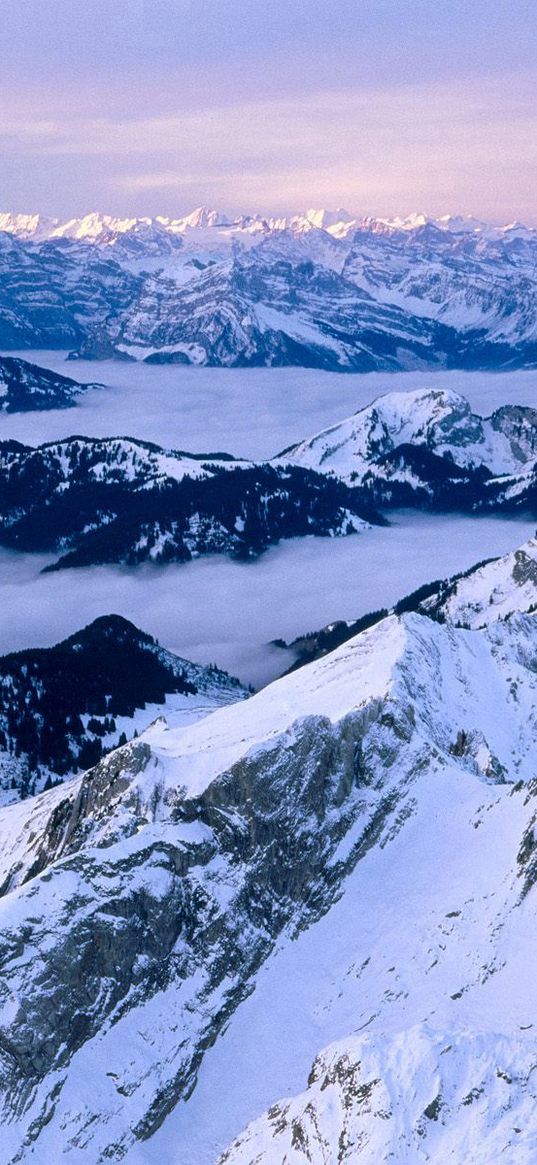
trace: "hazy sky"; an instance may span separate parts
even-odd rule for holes
[[[358,213],[463,212],[505,221],[520,218],[537,224],[537,12],[535,0],[275,0],[2,0],[0,115],[1,168],[0,207],[64,215],[96,208],[116,213],[181,214],[202,203],[230,212],[250,210],[285,212],[308,206],[345,206]]]

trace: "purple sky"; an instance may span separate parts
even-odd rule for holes
[[[202,203],[231,213],[252,210],[287,212],[310,206],[345,206],[358,213],[463,212],[504,221],[518,218],[537,224],[537,17],[533,0],[189,0],[2,0],[0,135],[2,154],[0,209],[40,210],[61,215],[95,209],[124,214],[181,214]]]

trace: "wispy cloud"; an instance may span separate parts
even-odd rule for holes
[[[33,25],[22,19],[20,0],[4,0],[3,23],[6,73],[12,80],[0,92],[0,144],[4,161],[2,201],[14,207],[41,207],[55,213],[82,211],[90,204],[125,213],[175,213],[207,200],[227,210],[287,211],[308,203],[349,204],[351,210],[386,213],[416,209],[466,211],[489,216],[537,218],[537,107],[531,12],[529,0],[517,0],[516,22],[506,0],[447,0],[435,9],[435,21],[421,19],[433,0],[339,0],[336,19],[304,0],[296,0],[284,10],[283,0],[239,0],[223,26],[217,22],[222,0],[113,0],[73,6],[71,0],[24,0],[33,10]],[[49,45],[42,39],[51,9],[65,15],[65,37]],[[103,48],[91,35],[90,11],[111,12]],[[76,69],[59,68],[61,56],[76,61]],[[18,61],[23,47],[27,57],[24,70]]]
[[[374,92],[330,91],[309,98],[256,101],[192,112],[169,113],[165,116],[120,119],[73,116],[62,121],[34,120],[21,125],[12,117],[0,121],[0,135],[5,151],[32,158],[36,165],[99,166],[108,190],[135,198],[169,196],[239,208],[251,204],[262,209],[284,210],[312,201],[347,202],[355,209],[390,211],[418,206],[435,211],[448,208],[494,212],[511,203],[513,212],[520,214],[523,195],[525,214],[532,210],[533,184],[537,179],[537,111],[532,99],[531,78],[506,76],[476,83],[387,87]]]

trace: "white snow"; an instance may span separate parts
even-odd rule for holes
[[[394,780],[401,799],[379,837],[348,876],[334,905],[308,928],[283,934],[256,977],[255,990],[243,1000],[203,1059],[197,1085],[150,1140],[128,1149],[131,1165],[210,1165],[242,1127],[280,1097],[304,1091],[312,1061],[326,1045],[306,1096],[292,1101],[289,1120],[269,1116],[253,1127],[231,1160],[242,1165],[301,1159],[286,1152],[287,1123],[311,1118],[318,1135],[327,1138],[329,1156],[313,1155],[311,1161],[332,1161],[342,1122],[363,1139],[364,1165],[382,1165],[390,1160],[414,1165],[424,1136],[433,1164],[503,1161],[529,1165],[536,1134],[533,1071],[537,1057],[534,1023],[537,1000],[534,966],[535,890],[523,898],[517,853],[536,806],[534,785],[497,784],[481,764],[482,749],[461,757],[452,752],[460,728],[479,734],[506,767],[510,780],[532,778],[537,718],[537,676],[529,660],[536,650],[536,620],[525,616],[485,632],[456,631],[415,615],[399,621],[392,617],[319,662],[275,684],[241,706],[221,710],[192,728],[168,732],[157,724],[146,737],[158,763],[133,780],[140,785],[161,781],[195,795],[235,761],[261,749],[292,744],[295,720],[317,714],[338,721],[385,698],[384,711],[409,715],[412,738],[377,734],[383,717],[373,721],[369,745],[379,782]],[[68,1122],[76,1129],[80,1112],[98,1111],[103,1122],[89,1127],[91,1136],[112,1138],[151,1093],[156,1066],[172,1070],[179,1048],[197,1021],[196,1013],[183,1006],[183,985],[171,984],[101,1031],[73,1056],[57,1109],[40,1139],[45,1159]],[[80,895],[80,910],[92,909],[85,881],[78,881],[68,868],[8,896],[2,912],[12,924],[39,910],[62,926],[62,901]],[[198,822],[176,825],[163,819],[128,840],[129,853],[147,846],[158,835],[192,842]],[[341,1070],[330,1079],[330,1065],[341,1061],[381,1089],[376,1106],[354,1105],[357,1095]],[[156,897],[168,887],[161,867],[150,865],[137,877]],[[6,814],[16,832],[33,819],[31,804]],[[111,838],[104,851],[108,864],[125,854],[125,844]],[[439,1098],[446,1112],[435,1123],[425,1110]],[[35,807],[50,812],[56,794],[48,794]],[[225,907],[231,888],[224,879],[218,890]],[[117,1099],[117,1080],[129,1099],[127,1108]],[[76,1143],[65,1148],[66,1161],[75,1161]],[[92,1079],[92,1095],[86,1099],[83,1080]],[[187,987],[203,986],[200,970]],[[26,947],[24,961],[40,955]],[[211,875],[223,876],[217,860]],[[473,1089],[477,1107],[468,1113]]]
[[[537,541],[534,537],[513,552],[477,568],[454,584],[453,592],[442,604],[443,613],[450,621],[473,628],[483,627],[500,619],[504,619],[516,612],[533,610],[537,604]],[[423,603],[425,610],[435,602],[431,600]]]
[[[310,928],[282,935],[247,996],[204,1056],[197,1085],[151,1139],[128,1150],[128,1165],[209,1165],[240,1134],[229,1165],[298,1165],[297,1128],[309,1138],[313,1165],[334,1165],[342,1129],[351,1142],[347,1160],[372,1164],[535,1165],[537,1138],[537,1007],[535,886],[524,899],[518,854],[525,831],[534,829],[537,707],[536,636],[533,617],[495,621],[534,601],[535,540],[514,552],[535,530],[532,521],[395,514],[392,529],[371,528],[358,539],[302,539],[277,546],[252,565],[214,558],[168,567],[98,568],[39,575],[48,558],[0,552],[0,651],[56,642],[100,614],[119,611],[183,657],[217,664],[259,685],[290,664],[289,655],[267,644],[390,604],[425,581],[466,569],[481,558],[509,554],[461,581],[448,613],[487,631],[457,631],[414,616],[386,621],[311,666],[266,688],[250,701],[213,712],[206,698],[174,698],[139,715],[139,728],[164,710],[171,727],[158,722],[145,734],[156,762],[136,780],[146,790],[180,787],[193,796],[240,758],[293,743],[296,721],[318,715],[336,723],[386,696],[415,720],[410,748],[393,732],[393,754],[379,762],[378,785],[391,765],[403,797],[380,837],[344,881],[338,899]],[[194,452],[226,451],[258,459],[333,425],[388,390],[399,440],[412,435],[420,419],[419,394],[436,387],[462,393],[482,416],[507,403],[537,405],[537,371],[491,375],[455,373],[345,376],[299,370],[236,371],[82,362],[73,367],[76,377],[109,381],[104,393],[88,392],[74,410],[0,417],[0,437],[36,444],[78,433],[107,436],[123,434]],[[52,1121],[24,1160],[95,1165],[96,1153],[75,1142],[80,1111],[99,1113],[83,1135],[111,1137],[137,1119],[161,1069],[172,1070],[200,1018],[183,1000],[205,981],[202,968],[187,982],[146,999],[74,1054]],[[43,926],[36,940],[21,946],[20,969],[34,974],[65,924],[64,902],[91,910],[102,852],[110,864],[128,852],[112,817],[106,850],[91,849],[93,887],[66,867],[6,897],[2,916],[19,924],[43,909]],[[20,858],[19,879],[33,861],[51,809],[81,786],[78,777],[68,787],[0,812],[0,854],[7,870]],[[238,231],[252,239],[266,232],[264,219],[231,224],[202,207],[191,216],[163,224],[189,247],[230,248]],[[136,223],[94,217],[51,225],[31,216],[0,227],[34,237],[67,232],[91,245],[111,233],[128,235]],[[209,831],[199,822],[171,822],[164,806],[156,820],[128,838],[130,854],[170,837],[175,845],[203,844]],[[342,236],[353,228],[345,212],[308,211],[277,228]],[[233,875],[216,856],[203,871],[222,910],[234,899]],[[169,878],[157,861],[139,868],[131,888],[165,894]],[[16,1125],[6,1123],[0,1138],[6,1164],[21,1144]],[[423,215],[367,228],[412,231],[425,224]],[[359,835],[344,832],[330,865],[348,858]],[[62,353],[24,353],[25,357],[66,372]],[[437,225],[456,234],[483,229],[481,224],[448,219]],[[414,417],[402,415],[396,395],[412,390]],[[522,778],[527,786],[495,784],[496,757],[511,781]],[[182,472],[184,463],[159,457],[160,472]],[[374,734],[369,746],[378,761],[387,740]],[[375,1081],[374,1101],[361,1103],[360,1087]],[[17,994],[6,994],[4,1017],[12,1021]],[[460,731],[469,740],[466,754],[455,755]],[[423,1115],[440,1096],[439,1120]],[[262,1114],[283,1096],[294,1097],[270,1115]],[[495,458],[508,457],[489,434]],[[362,789],[365,804],[379,790]],[[530,573],[514,581],[517,567]]]
[[[173,235],[194,235],[199,247],[199,239],[210,233],[219,241],[229,235],[236,239],[257,231],[307,231],[311,226],[338,236],[343,236],[356,229],[375,231],[413,232],[429,224],[450,233],[474,234],[492,239],[515,233],[529,238],[535,232],[521,223],[495,224],[486,223],[469,215],[464,216],[448,214],[434,218],[421,211],[402,216],[386,217],[359,217],[343,209],[309,208],[296,214],[286,216],[250,214],[232,220],[217,210],[202,206],[176,219],[164,216],[132,218],[120,217],[94,211],[66,220],[48,217],[35,213],[0,212],[0,230],[23,238],[38,239],[68,237],[91,243],[108,243],[114,241],[115,236],[129,233],[143,226],[150,227],[154,225]]]
[[[465,398],[447,388],[430,388],[385,394],[352,416],[307,439],[281,459],[319,471],[331,473],[349,482],[358,483],[379,457],[403,444],[425,444],[439,456],[450,456],[460,466],[486,466],[496,477],[532,470],[536,457],[535,440],[518,434],[518,440],[510,440],[494,420],[473,414]]]
[[[180,1104],[150,1142],[133,1154],[134,1165],[155,1165],[164,1158],[172,1165],[213,1165],[217,1155],[247,1121],[280,1098],[304,1090],[311,1063],[327,1043],[341,1042],[322,1056],[325,1063],[339,1054],[364,1063],[364,1080],[379,1078],[390,1097],[376,1103],[387,1118],[369,1125],[369,1108],[357,1111],[355,1135],[364,1134],[363,1165],[378,1165],[388,1159],[410,1165],[421,1159],[412,1136],[426,1106],[441,1092],[443,1101],[454,1106],[453,1120],[440,1123],[431,1162],[490,1165],[498,1160],[534,1165],[535,1095],[527,1080],[537,1059],[535,1020],[537,989],[533,972],[535,917],[533,897],[514,909],[521,894],[515,859],[527,819],[536,805],[525,789],[513,795],[512,788],[486,784],[442,761],[419,777],[400,816],[401,826],[368,852],[347,880],[342,897],[321,920],[289,941],[284,938],[257,976],[255,992],[240,1006],[223,1035],[205,1056],[197,1087],[186,1104]],[[441,704],[453,714],[457,685],[461,702],[451,724],[464,723],[487,710],[479,695],[485,689],[490,707],[487,729],[499,734],[492,721],[505,709],[505,695],[492,683],[483,640],[466,635],[464,660],[430,654],[429,666],[444,682],[436,693],[423,670],[426,654],[409,663],[422,699],[432,701],[436,721]],[[292,1116],[303,1117],[306,1107],[328,1141],[328,1157],[313,1153],[311,1161],[334,1161],[342,1116],[327,1085],[293,1101]],[[304,1161],[274,1132],[281,1120],[262,1118],[232,1162],[242,1164]],[[525,1138],[520,1155],[501,1155],[518,1124]],[[468,1111],[462,1100],[486,1079],[484,1104]],[[478,701],[465,720],[465,700],[472,690]],[[535,685],[526,710],[535,718]],[[505,1127],[500,1111],[515,1106]],[[442,631],[431,633],[430,647],[444,637]],[[504,1089],[500,1071],[517,1084]],[[510,683],[510,664],[505,667],[504,682]],[[353,1104],[351,1090],[343,1109]],[[501,1093],[494,1104],[494,1083]],[[457,1052],[443,1061],[452,1046]]]

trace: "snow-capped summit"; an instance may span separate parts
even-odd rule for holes
[[[352,1160],[357,1144],[377,1163],[417,1158],[424,1145],[431,1161],[528,1161],[537,1132],[535,1083],[537,994],[532,959],[536,895],[534,758],[537,745],[537,622],[524,615],[482,631],[466,631],[413,615],[387,618],[327,656],[244,701],[218,709],[193,725],[169,729],[162,720],[74,781],[0,813],[3,958],[0,1016],[4,1101],[0,1164],[77,1155],[82,1144],[88,1160],[133,1159],[221,1162]]]
[[[17,213],[1,212],[0,217],[0,232],[6,232],[22,239],[37,239],[50,237],[59,224],[60,219],[35,213]]]
[[[531,237],[535,235],[535,228],[530,228],[521,222],[516,220],[499,229],[504,236],[525,238],[526,237]]]
[[[224,215],[217,211],[201,205],[189,214],[177,219],[169,220],[170,229],[181,232],[188,230],[204,229],[210,227],[227,226],[231,225],[230,220]]]
[[[396,216],[392,218],[385,219],[386,224],[394,229],[404,231],[413,231],[429,224],[431,220],[424,212],[414,212],[404,217]]]
[[[473,413],[467,401],[453,390],[431,388],[383,395],[351,417],[280,454],[281,459],[340,477],[347,481],[358,483],[386,456],[403,446],[422,447],[460,467],[471,468],[485,467],[494,476],[520,473],[533,468],[537,453],[537,410],[506,405],[487,419]]]
[[[435,224],[442,229],[452,232],[470,234],[474,232],[482,234],[491,230],[490,226],[484,222],[470,215],[455,215],[447,214],[435,219]]]
[[[355,217],[347,211],[313,208],[293,215],[245,214],[232,219],[207,206],[180,217],[121,217],[94,212],[65,219],[13,214],[0,214],[0,275],[3,290],[0,308],[0,343],[3,349],[65,347],[97,358],[122,352],[220,365],[298,364],[342,371],[400,370],[426,366],[486,368],[533,367],[537,358],[537,231],[517,223],[493,227],[467,216],[430,217],[422,213],[391,217]]]
[[[356,221],[355,217],[343,208],[339,208],[334,211],[323,209],[309,208],[304,213],[304,217],[312,224],[320,229],[326,230],[338,237],[344,237],[349,231]]]
[[[111,234],[123,233],[132,229],[137,221],[148,222],[147,219],[138,220],[134,218],[119,218],[108,215],[102,215],[97,212],[91,212],[80,218],[74,218],[63,223],[58,224],[51,233],[53,237],[60,237],[93,242],[104,237],[105,238]]]

